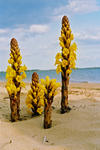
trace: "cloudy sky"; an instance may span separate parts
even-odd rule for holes
[[[72,31],[74,34],[78,49],[77,54],[77,67],[100,67],[100,0],[21,0],[0,0],[0,72],[1,70],[5,71],[7,67],[9,57],[10,49],[9,45],[11,38],[15,37],[18,41],[21,52],[23,59],[23,63],[30,69],[55,69],[54,62],[56,53],[60,50],[59,43],[59,39],[61,27],[61,19],[63,15],[68,15],[70,22]]]

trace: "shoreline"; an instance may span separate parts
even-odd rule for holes
[[[90,88],[90,86],[94,86],[94,88],[99,87],[100,87],[100,83],[94,82],[69,82],[69,87],[72,86],[76,87],[74,86],[80,86],[81,84],[81,88],[83,85],[85,88],[85,85],[88,89],[88,85]],[[5,84],[6,86],[6,81],[0,81],[0,86],[4,87]],[[30,85],[31,82],[25,82],[26,86],[29,85]],[[58,82],[58,81],[57,80],[57,82]],[[60,81],[60,83],[61,83],[61,82]]]

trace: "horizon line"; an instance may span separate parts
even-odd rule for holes
[[[50,71],[51,70],[52,71],[57,69],[28,69],[27,71],[26,69],[26,73],[28,71]],[[81,69],[99,69],[100,67],[77,67],[74,69],[72,70]],[[0,71],[1,72],[7,72],[5,71]]]

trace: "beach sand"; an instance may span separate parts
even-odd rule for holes
[[[61,114],[60,113],[60,105],[61,99],[60,88],[58,94],[55,98],[53,103],[52,120],[53,121],[52,128],[48,129],[43,129],[43,115],[36,117],[32,118],[31,116],[32,115],[27,112],[26,104],[25,106],[25,101],[27,93],[27,91],[29,88],[29,84],[27,84],[26,88],[22,89],[21,98],[21,110],[20,114],[21,114],[22,121],[14,122],[15,123],[10,122],[10,115],[9,98],[7,92],[5,88],[5,83],[1,82],[0,85],[0,150],[100,150],[100,84],[90,83],[71,83],[69,86],[69,105],[72,109],[69,113]]]

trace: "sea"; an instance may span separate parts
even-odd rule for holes
[[[70,82],[76,82],[78,83],[82,82],[91,83],[100,83],[100,68],[78,68],[74,70],[73,70],[71,75],[70,76]],[[42,77],[44,80],[47,75],[48,77],[49,75],[50,79],[55,79],[53,78],[57,79],[58,82],[61,82],[61,76],[60,72],[59,74],[56,74],[56,70],[28,70],[27,72],[26,70],[27,79],[26,77],[25,82],[31,82],[31,79],[33,72],[37,72],[39,76],[40,80]],[[6,81],[5,75],[6,77],[6,72],[0,72],[0,81]]]

